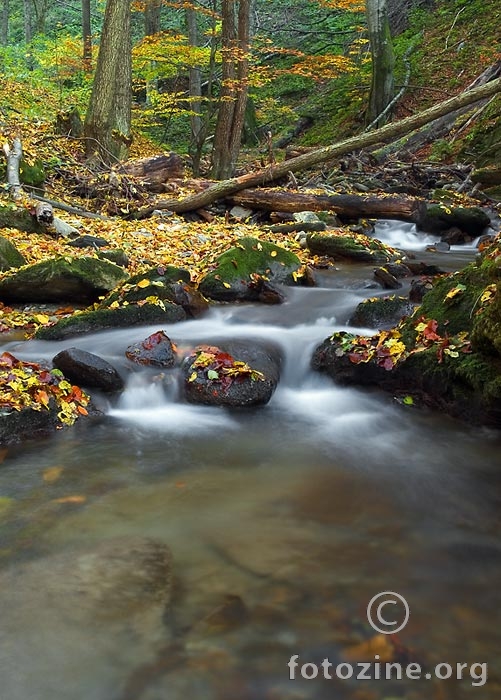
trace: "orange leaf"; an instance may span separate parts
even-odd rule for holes
[[[77,410],[79,414],[86,416],[88,415],[88,411],[82,406],[78,405],[80,406],[77,406]]]
[[[63,471],[63,467],[51,467],[44,470],[43,475],[43,481],[46,483],[53,483],[57,481],[60,477]]]
[[[62,504],[82,504],[86,502],[86,497],[79,495],[72,495],[70,496],[62,497],[54,500],[55,503]]]

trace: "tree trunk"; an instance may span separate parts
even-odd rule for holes
[[[22,156],[22,145],[20,139],[16,137],[13,141],[12,150],[7,143],[4,144],[3,149],[7,163],[7,181],[9,188],[10,196],[14,199],[19,199],[22,193],[22,187],[20,181],[20,163]]]
[[[3,0],[1,13],[1,17],[0,24],[1,22],[0,31],[0,45],[7,46],[8,42],[9,28],[9,0]]]
[[[35,34],[45,34],[47,13],[48,11],[48,0],[32,0],[33,5],[35,13]]]
[[[93,87],[85,122],[84,131],[86,139],[86,153],[88,157],[98,154],[107,165],[127,157],[130,138],[132,91],[130,8],[130,0],[107,0],[103,27]]]
[[[84,72],[89,73],[92,71],[92,39],[91,16],[91,9],[90,0],[82,0],[82,21],[83,59],[83,68]]]
[[[191,66],[189,73],[190,119],[191,134],[190,145],[190,153],[192,160],[192,168],[194,176],[197,177],[200,172],[200,163],[202,150],[205,139],[201,115],[201,102],[202,90],[201,69],[197,66]],[[198,35],[197,14],[193,7],[186,8],[186,18],[189,43],[190,47],[198,47]]]
[[[185,169],[183,159],[177,154],[171,151],[168,155],[164,154],[132,161],[124,165],[122,169],[125,173],[134,177],[142,179],[142,184],[149,190],[155,192],[161,192],[165,191],[163,186],[169,179],[182,179],[185,173]]]
[[[144,32],[145,36],[150,36],[159,33],[161,26],[160,22],[161,18],[161,14],[162,0],[146,0],[144,8]]]
[[[387,0],[366,0],[366,13],[372,62],[372,77],[366,121],[369,124],[383,125],[390,115],[386,114],[379,119],[377,118],[382,114],[393,98],[394,92],[394,58],[393,47],[387,12]]]
[[[169,209],[179,213],[195,210],[247,188],[266,184],[293,172],[301,171],[353,151],[384,143],[397,137],[410,132],[461,107],[471,104],[501,91],[501,77],[482,86],[462,93],[421,112],[371,132],[368,132],[296,157],[251,173],[217,183],[204,191],[181,200],[175,199],[157,202],[155,208]],[[141,218],[142,212],[138,212],[136,217]]]
[[[420,222],[426,211],[426,205],[424,201],[405,196],[351,195],[322,195],[275,190],[257,189],[246,189],[228,198],[231,203],[257,210],[286,212],[293,213],[303,211],[332,211],[342,219],[357,219],[361,217],[391,219],[415,223]]]
[[[24,33],[25,43],[28,44],[30,43],[33,36],[32,15],[32,8],[30,0],[23,0],[23,13]],[[28,64],[32,61],[28,60]]]
[[[222,38],[223,44],[222,50],[223,58],[221,95],[213,146],[212,163],[212,174],[215,179],[222,179],[230,177],[234,171],[239,152],[244,122],[248,88],[249,53],[250,0],[223,0],[222,7],[223,34]],[[238,30],[235,15],[235,2],[238,2]]]

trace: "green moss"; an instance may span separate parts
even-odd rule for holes
[[[333,234],[312,233],[307,235],[306,241],[311,252],[315,254],[326,255],[333,258],[344,258],[362,262],[371,262],[375,264],[382,264],[391,260],[394,256],[394,252],[378,240],[361,235],[353,234],[349,236]]]
[[[141,306],[133,305],[111,309],[100,309],[93,311],[86,311],[61,320],[54,325],[39,328],[35,335],[36,339],[51,340],[59,340],[85,333],[97,332],[104,329],[144,325],[149,325],[157,323],[172,323],[185,320],[186,314],[182,308],[174,304],[165,303],[163,307],[153,304],[145,304]]]
[[[414,309],[414,305],[405,297],[393,295],[391,296],[366,299],[358,305],[349,322],[353,325],[364,326],[372,328],[378,328],[383,325],[394,324],[403,316],[411,314]]]
[[[494,297],[486,305],[479,308],[473,319],[472,342],[475,348],[487,354],[501,357],[501,281],[496,284],[496,291]]]
[[[0,271],[3,272],[9,269],[21,267],[27,263],[24,257],[17,249],[7,238],[0,236]]]
[[[239,296],[245,297],[254,281],[252,276],[257,275],[265,278],[274,283],[291,285],[296,282],[294,275],[302,265],[299,258],[294,254],[274,244],[251,237],[242,237],[236,246],[226,251],[217,258],[214,269],[203,277],[199,285],[199,291],[207,297],[222,299],[234,299]]]
[[[150,296],[155,296],[163,300],[174,301],[176,296],[169,285],[178,281],[189,283],[191,278],[188,270],[172,266],[156,266],[150,270],[140,273],[129,278],[124,285],[114,291],[103,300],[102,306],[108,306],[117,301],[121,304],[125,302],[130,303],[134,303],[145,299]],[[144,287],[138,286],[144,280],[148,280],[150,284]]]

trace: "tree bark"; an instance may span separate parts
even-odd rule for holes
[[[126,173],[134,177],[144,179],[143,183],[146,188],[151,191],[161,192],[164,191],[163,185],[170,179],[182,179],[185,173],[185,169],[183,159],[177,154],[172,152],[167,155],[164,154],[138,160],[132,161],[124,165],[121,169]]]
[[[223,179],[231,176],[234,171],[240,148],[248,89],[250,13],[250,0],[222,0],[223,44],[222,50],[223,58],[221,97],[213,144],[212,163],[212,174],[215,179]],[[235,1],[238,1],[238,26],[235,17]]]
[[[30,0],[23,0],[23,19],[24,33],[25,43],[29,43],[33,36],[32,13],[32,9],[31,5]]]
[[[90,0],[82,0],[82,30],[83,52],[82,56],[83,62],[83,69],[85,73],[90,73],[92,69],[92,39],[91,16],[91,7]]]
[[[394,92],[394,66],[395,62],[390,28],[388,19],[387,0],[366,0],[366,13],[372,62],[372,75],[369,102],[366,118],[366,124],[383,125],[389,119],[389,114],[386,114],[379,119],[393,98]]]
[[[303,211],[332,211],[342,219],[357,219],[361,217],[394,219],[414,223],[419,222],[426,212],[426,206],[425,201],[404,196],[350,195],[322,195],[275,190],[259,189],[249,189],[233,195],[228,198],[231,203],[258,210],[287,212],[291,213]]]
[[[3,149],[7,163],[7,180],[9,187],[10,196],[14,199],[19,199],[22,193],[22,187],[20,181],[20,163],[22,156],[22,145],[20,139],[16,137],[13,141],[12,150],[7,143],[4,144]]]
[[[205,138],[201,115],[201,104],[202,88],[201,69],[197,66],[191,66],[189,72],[190,120],[191,133],[190,146],[190,153],[192,160],[192,169],[195,177],[199,176],[202,150]],[[197,14],[193,7],[186,8],[186,20],[188,32],[188,38],[190,47],[198,47],[198,33]]]
[[[146,0],[144,8],[144,32],[145,36],[150,36],[160,32],[160,27],[162,0]]]
[[[86,153],[88,157],[98,154],[107,165],[127,157],[130,140],[132,89],[130,10],[130,0],[107,0],[105,15],[93,87],[90,102],[85,121],[84,131],[86,139]]]
[[[204,191],[181,200],[175,199],[163,200],[156,203],[155,209],[168,209],[180,213],[198,209],[249,187],[264,185],[284,176],[291,172],[298,172],[338,157],[354,150],[358,150],[386,142],[420,127],[454,110],[495,94],[501,91],[501,77],[480,87],[470,90],[436,105],[426,110],[371,132],[350,138],[257,171],[217,183]],[[141,219],[141,211],[135,215]]]

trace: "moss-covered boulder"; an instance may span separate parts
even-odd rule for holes
[[[162,305],[149,303],[142,305],[131,305],[115,308],[104,308],[77,313],[70,317],[59,320],[56,324],[39,328],[34,336],[38,339],[49,340],[60,340],[87,333],[91,333],[113,328],[122,328],[142,325],[167,324],[178,322],[186,319],[186,315],[182,307],[165,301]]]
[[[451,207],[443,203],[428,206],[425,216],[421,218],[418,224],[419,230],[430,233],[440,233],[449,229],[456,227],[473,238],[480,236],[490,224],[490,218],[484,210],[478,207]]]
[[[362,262],[378,264],[382,264],[391,260],[395,257],[395,251],[376,239],[373,239],[362,234],[353,233],[350,235],[335,232],[327,234],[317,233],[308,234],[306,238],[307,247],[314,254],[329,256],[335,260],[350,260],[356,262]]]
[[[17,268],[26,264],[26,261],[24,257],[17,249],[7,238],[0,236],[0,272],[6,271],[12,268]]]
[[[501,427],[501,249],[499,240],[489,247],[481,258],[460,271],[436,280],[433,288],[424,296],[422,304],[411,317],[403,319],[397,327],[369,337],[343,333],[335,333],[317,348],[312,359],[312,365],[316,370],[325,372],[341,383],[376,386],[397,395],[401,394],[474,423]]]
[[[293,285],[301,282],[299,271],[301,263],[297,256],[281,247],[252,237],[242,237],[236,246],[226,251],[218,257],[212,270],[204,276],[199,285],[200,292],[208,298],[220,301],[262,301],[262,295],[274,285]]]
[[[402,317],[413,313],[415,306],[407,297],[393,295],[389,296],[368,298],[358,305],[350,319],[350,325],[371,328],[377,328],[390,327],[399,322]]]
[[[131,277],[126,282],[116,289],[103,300],[101,305],[103,308],[117,305],[132,304],[153,299],[174,303],[182,307],[188,316],[197,317],[208,309],[208,302],[203,296],[190,282],[190,273],[185,269],[172,266],[164,266],[160,265]]]
[[[58,257],[25,267],[15,272],[5,274],[0,280],[0,300],[12,302],[58,302],[89,303],[94,301],[114,288],[127,276],[124,270],[110,262],[92,257]]]

